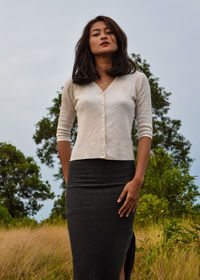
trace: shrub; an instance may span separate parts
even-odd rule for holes
[[[145,194],[139,198],[139,202],[137,207],[135,219],[135,223],[144,226],[158,221],[159,220],[169,216],[169,209],[168,211],[169,202],[165,199],[159,199],[157,195],[147,194]]]
[[[0,203],[0,226],[7,226],[10,222],[11,224],[12,218],[9,212],[6,207],[3,207]]]

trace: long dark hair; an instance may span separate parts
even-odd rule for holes
[[[96,70],[94,56],[90,50],[89,43],[90,28],[95,22],[100,21],[104,21],[107,26],[111,29],[112,33],[116,36],[118,47],[117,51],[112,54],[112,68],[106,71],[107,74],[113,77],[117,76],[121,76],[130,73],[134,73],[136,70],[136,66],[135,64],[128,55],[127,50],[127,36],[115,21],[109,17],[100,15],[88,22],[84,29],[81,37],[77,43],[75,49],[75,60],[72,73],[72,79],[73,83],[78,84],[88,84],[96,79],[100,78],[100,73]]]

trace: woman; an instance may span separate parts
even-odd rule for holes
[[[98,16],[86,24],[82,35],[76,46],[75,59],[72,76],[66,81],[62,95],[62,100],[57,130],[57,137],[58,151],[66,184],[66,207],[67,221],[73,259],[73,280],[130,280],[131,272],[133,267],[135,251],[135,238],[133,230],[133,221],[149,157],[152,135],[152,119],[150,87],[146,75],[136,69],[134,62],[127,56],[127,39],[125,34],[114,20],[105,16]],[[137,165],[135,166],[134,151],[131,138],[132,126],[135,118],[137,122],[138,136],[139,140]],[[76,114],[78,121],[78,132],[75,144],[71,151],[70,134]]]

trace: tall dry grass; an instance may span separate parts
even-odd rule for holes
[[[56,279],[60,280],[65,279],[65,280],[72,279],[72,261],[71,250],[67,228],[66,226],[54,226],[46,225],[40,228],[31,229],[25,228],[20,229],[4,230],[0,230],[0,280],[20,280],[24,279],[31,280],[40,280],[45,279],[51,280]]]
[[[34,229],[24,228],[18,229],[0,230],[0,280],[72,280],[72,256],[67,227],[64,223],[63,225],[44,225]],[[172,243],[166,243],[163,247],[162,238],[162,226],[156,224],[145,228],[134,228],[137,248],[134,267],[131,279],[138,280],[200,280],[200,256],[195,251],[195,243],[181,248]],[[184,225],[187,225],[187,221],[183,221]]]

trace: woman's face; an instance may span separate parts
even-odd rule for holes
[[[97,55],[111,53],[117,51],[118,46],[116,37],[111,31],[104,21],[98,21],[93,24],[90,29],[89,42],[90,49],[93,54],[93,55]],[[108,42],[103,44],[102,45],[103,42]]]

